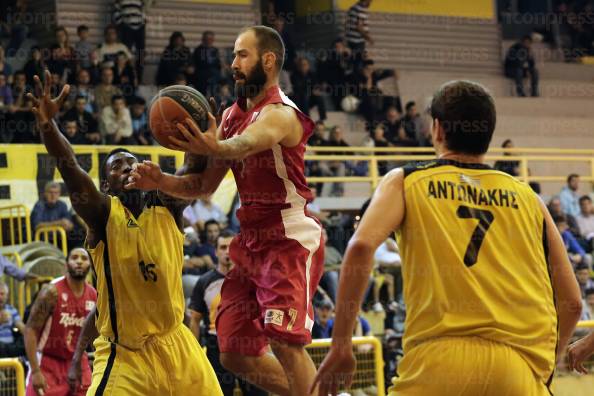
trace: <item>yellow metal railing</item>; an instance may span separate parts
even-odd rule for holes
[[[65,257],[68,253],[66,232],[64,228],[60,226],[41,226],[36,229],[35,234],[35,241],[44,241],[52,244],[62,250]]]
[[[32,303],[32,300],[35,293],[39,291],[44,284],[51,282],[55,278],[49,277],[38,277],[40,278],[29,280],[27,281],[25,287],[25,307]]]
[[[31,241],[31,228],[29,211],[25,205],[18,204],[20,205],[13,205],[0,207],[0,246],[26,243]],[[4,235],[6,231],[8,231],[8,235]]]
[[[11,358],[9,359],[0,359],[0,395],[5,396],[25,396],[25,385],[24,370],[22,364],[18,359]]]
[[[356,369],[351,389],[360,389],[370,394],[385,395],[384,366],[382,346],[379,340],[374,337],[368,336],[366,337],[352,337],[353,348],[357,362]],[[316,339],[309,345],[306,348],[317,368],[322,362],[329,350],[331,343],[331,339]]]

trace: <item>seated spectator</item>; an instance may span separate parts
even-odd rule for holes
[[[402,301],[403,286],[403,282],[401,270],[401,258],[399,253],[399,249],[394,239],[389,238],[379,246],[374,255],[374,259],[376,264],[376,274],[388,274],[392,276],[392,285],[388,285],[388,296],[387,305],[390,310],[394,311],[398,305],[396,301]]]
[[[79,25],[77,28],[77,33],[79,40],[75,45],[74,49],[75,53],[75,58],[78,63],[79,67],[83,69],[89,68],[92,66],[91,55],[96,48],[96,45],[92,44],[89,40],[89,30],[88,26],[84,25]]]
[[[95,107],[95,90],[91,83],[91,76],[88,70],[84,69],[80,69],[77,74],[76,84],[71,87],[69,96],[70,108],[75,101],[76,101],[79,96],[86,98],[85,111],[94,115],[97,111]]]
[[[7,63],[6,64],[5,53],[4,49],[0,44],[0,75],[4,75],[6,77],[7,81],[8,84],[12,82],[12,78],[13,70],[11,65]]]
[[[516,177],[520,175],[520,171],[519,169],[520,165],[520,161],[510,161],[512,160],[505,161],[497,160],[494,165],[494,169],[501,171],[510,175]],[[506,149],[513,148],[513,143],[511,139],[507,139],[502,143],[502,148]],[[505,150],[503,154],[505,156],[513,156],[513,154]]]
[[[349,147],[349,144],[344,140],[342,130],[340,126],[334,126],[330,131],[329,138],[326,145],[333,147]],[[330,176],[337,177],[342,177],[346,176],[346,169],[347,165],[345,161],[328,161],[327,166],[330,172]],[[332,185],[329,195],[339,197],[344,195],[344,183],[340,182],[334,182]],[[345,152],[328,152],[327,155],[341,155]]]
[[[209,271],[210,269],[215,268],[214,262],[209,254],[205,252],[201,245],[197,234],[193,228],[189,227],[185,230],[185,236],[183,248],[184,256],[184,262],[182,270],[182,283],[184,291],[184,296],[187,301],[190,297],[193,289],[200,276]]]
[[[119,88],[128,102],[135,94],[138,84],[138,79],[136,75],[136,72],[125,52],[121,51],[117,53],[116,62],[113,68],[113,76],[114,74],[113,84]]]
[[[578,226],[577,221],[574,216],[564,214],[564,213],[561,207],[561,200],[557,197],[552,197],[547,206],[549,212],[553,218],[556,216],[565,217],[570,231],[576,238],[580,237],[581,233]]]
[[[65,28],[61,26],[56,28],[55,35],[55,43],[51,48],[51,55],[47,62],[47,66],[51,73],[58,75],[62,84],[74,81],[74,74],[76,69],[75,58],[75,54],[74,50],[70,44],[68,34]],[[59,90],[56,94],[59,94]]]
[[[217,87],[221,79],[221,73],[222,67],[218,48],[214,47],[215,34],[211,31],[204,31],[202,35],[202,42],[194,51],[192,57],[193,64],[195,71],[194,80],[190,81],[196,89],[206,95],[216,95]]]
[[[8,287],[5,282],[0,282],[0,356],[2,357],[17,356],[24,355],[24,344],[21,339],[19,346],[15,345],[16,338],[13,329],[17,329],[21,336],[24,334],[25,326],[16,308],[8,303],[9,293]]]
[[[12,95],[12,91],[9,85],[8,86],[7,78],[4,74],[0,74],[0,113],[5,112],[12,110],[12,106],[14,102],[13,96]]]
[[[63,123],[62,129],[65,136],[70,144],[76,145],[83,144],[91,144],[87,139],[84,134],[79,131],[78,125],[76,120],[70,120],[66,119]]]
[[[564,216],[557,216],[553,218],[561,236],[568,252],[570,260],[574,266],[574,267],[582,263],[588,266],[586,254],[585,250],[581,246],[573,235],[568,229],[567,222]]]
[[[202,242],[202,249],[201,251],[202,255],[207,254],[211,257],[214,263],[217,263],[216,250],[216,243],[219,236],[221,232],[221,227],[219,223],[215,220],[207,220],[204,225],[204,230],[201,238]]]
[[[331,96],[335,109],[340,109],[342,99],[348,94],[348,81],[351,77],[353,71],[353,67],[350,50],[346,45],[343,38],[338,38],[333,41],[332,46],[321,66],[318,70],[319,75],[321,80],[328,84]]]
[[[580,214],[576,218],[577,223],[582,237],[587,243],[587,251],[592,253],[592,243],[594,239],[594,216],[591,198],[587,195],[583,195],[579,200],[580,208]]]
[[[207,224],[210,220],[214,220],[220,228],[226,228],[227,218],[226,214],[222,210],[219,205],[213,202],[211,196],[199,199],[185,209],[183,214],[186,221],[199,232],[203,232]]]
[[[178,31],[171,33],[168,46],[164,50],[161,56],[156,77],[156,84],[160,86],[168,86],[173,84],[176,76],[180,73],[183,73],[190,61],[191,57],[190,49],[185,44],[185,39],[182,33]]]
[[[95,93],[96,111],[101,115],[104,109],[108,107],[112,102],[112,96],[119,96],[123,95],[121,90],[116,86],[113,83],[114,78],[113,73],[113,69],[109,67],[103,67],[101,71],[101,83],[95,87]]]
[[[43,198],[36,202],[31,213],[31,225],[34,230],[44,226],[60,226],[67,231],[73,230],[73,225],[71,216],[67,206],[64,202],[59,199],[61,194],[61,187],[59,183],[51,181],[46,183],[44,190]]]
[[[12,94],[14,102],[15,110],[20,110],[26,107],[25,104],[26,94],[32,92],[31,86],[27,84],[26,75],[22,69],[21,71],[17,71],[14,75],[12,86]]]
[[[314,306],[314,322],[312,330],[312,339],[322,339],[331,338],[331,331],[330,322],[333,317],[334,313],[334,304],[330,301],[326,299],[321,300],[323,301],[317,302]]]
[[[291,83],[293,91],[293,95],[292,98],[295,103],[304,113],[309,115],[311,107],[317,107],[319,115],[319,119],[323,121],[326,119],[326,110],[317,78],[315,74],[311,71],[309,61],[305,58],[298,58],[297,61],[296,67],[291,76]]]
[[[26,78],[26,84],[30,87],[35,87],[34,76],[37,75],[41,78],[44,78],[44,70],[46,69],[46,65],[42,55],[41,49],[37,46],[33,46],[30,51],[30,56],[29,60],[25,64],[23,70],[25,74]]]
[[[395,106],[389,106],[386,112],[386,116],[383,122],[384,128],[384,138],[394,146],[409,147],[418,145],[414,134],[410,135],[405,131],[403,119]]]
[[[426,138],[426,134],[425,130],[429,128],[428,127],[421,116],[421,114],[417,111],[417,107],[415,101],[409,101],[405,107],[405,115],[403,118],[403,123],[405,134],[408,139],[414,140],[415,145],[420,145]],[[424,143],[423,146],[427,146]]]
[[[373,131],[373,139],[374,147],[393,147],[394,145],[385,138],[385,126],[379,122],[375,127]],[[387,161],[378,161],[378,171],[381,176],[385,175],[388,171],[388,165]],[[386,152],[376,152],[375,155],[386,155]]]
[[[321,223],[325,223],[329,216],[328,212],[322,210],[316,200],[317,196],[317,190],[315,186],[310,183],[308,186],[312,194],[312,201],[306,205],[308,213],[317,218]]]
[[[63,117],[64,122],[73,120],[76,121],[78,133],[88,142],[83,144],[100,144],[102,139],[98,127],[98,123],[90,112],[86,110],[88,106],[87,97],[80,95],[76,97],[75,106],[65,113]]]
[[[29,280],[38,279],[38,276],[32,273],[27,272],[20,268],[7,258],[3,255],[0,255],[0,277],[5,275],[10,277],[18,281],[22,281]]]
[[[333,302],[335,302],[338,288],[339,272],[343,257],[341,253],[333,246],[329,244],[328,236],[325,228],[322,229],[322,239],[325,245],[324,258],[324,272],[320,281],[320,285],[328,295]]]
[[[128,47],[118,40],[118,35],[116,25],[109,25],[104,30],[104,42],[100,44],[97,50],[97,61],[101,64],[106,64],[106,66],[111,68],[115,65],[118,52],[124,52],[129,60],[134,58]]]
[[[585,305],[588,313],[589,319],[587,320],[593,320],[594,318],[594,288],[587,288],[585,291]]]
[[[575,174],[570,174],[567,179],[567,185],[560,191],[559,198],[561,202],[561,207],[564,213],[570,215],[574,217],[578,216],[580,212],[579,199],[578,188],[579,190],[579,175]]]
[[[146,111],[146,101],[140,97],[133,97],[131,101],[131,115],[133,134],[134,138],[139,145],[152,145],[153,141],[153,138],[148,125],[148,117]]]
[[[523,80],[529,75],[531,79],[531,95],[534,97],[538,96],[538,83],[539,81],[538,72],[535,66],[535,62],[533,54],[531,50],[532,40],[531,36],[524,36],[521,41],[516,43],[510,47],[506,55],[504,67],[505,71],[505,76],[514,80],[515,82],[517,95],[521,97],[526,97]]]
[[[114,95],[111,100],[111,105],[104,108],[101,114],[99,126],[101,134],[106,144],[113,145],[131,145],[135,144],[135,140],[133,136],[132,123],[130,112],[126,105],[124,97],[120,95]]]
[[[390,105],[395,105],[398,109],[397,98],[385,97],[378,85],[378,82],[386,78],[396,76],[393,69],[376,70],[374,67],[374,61],[369,59],[363,62],[363,68],[354,74],[353,79],[354,80],[356,96],[360,99],[359,111],[367,122],[370,131],[378,120],[379,122],[380,114]]]
[[[594,288],[594,280],[590,277],[591,271],[587,264],[583,263],[579,263],[575,268],[576,278],[582,294],[582,298],[585,299],[586,295],[585,293],[587,289]]]
[[[14,112],[10,115],[11,121],[5,129],[6,135],[12,137],[12,143],[23,143],[25,144],[40,143],[40,138],[35,117],[32,111],[33,105],[32,99],[26,96],[20,95],[13,108]]]

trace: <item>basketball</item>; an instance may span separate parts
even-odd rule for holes
[[[165,88],[159,91],[150,104],[149,117],[150,128],[154,137],[159,144],[167,148],[172,148],[172,143],[169,139],[169,136],[174,136],[182,140],[186,139],[176,126],[176,124],[182,122],[187,118],[192,118],[203,132],[208,129],[208,113],[210,109],[209,103],[206,99],[200,92],[193,88],[181,85],[174,85]]]

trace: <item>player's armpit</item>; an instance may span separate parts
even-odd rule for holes
[[[563,241],[544,203],[539,198],[539,202],[542,210],[545,221],[546,240],[548,245],[548,260],[550,268],[552,281],[552,285],[555,297],[559,323],[559,329],[558,356],[564,351],[573,333],[581,315],[582,307],[581,293],[564,245]]]
[[[218,157],[226,159],[230,159],[241,160],[251,155],[270,149],[277,144],[282,144],[288,147],[292,147],[298,144],[302,138],[303,132],[302,127],[298,120],[294,109],[288,106],[278,106],[262,113],[255,122],[249,125],[241,134],[226,140],[219,142],[219,148]]]

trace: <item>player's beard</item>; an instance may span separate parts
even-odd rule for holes
[[[238,98],[252,98],[258,95],[262,90],[267,81],[267,77],[264,71],[262,63],[260,59],[248,75],[245,75],[241,73],[238,73],[239,77],[244,78],[244,82],[240,83],[236,81],[234,86],[235,94]]]
[[[90,269],[90,267],[85,271],[79,271],[76,269],[69,266],[68,268],[68,272],[71,278],[72,278],[79,281],[86,279],[87,276]]]

